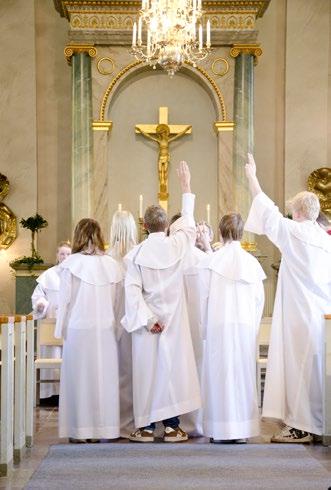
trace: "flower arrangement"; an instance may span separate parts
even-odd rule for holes
[[[37,251],[35,242],[37,233],[42,229],[48,226],[48,222],[40,215],[38,213],[25,219],[23,217],[20,221],[21,228],[29,229],[31,232],[31,256],[26,256],[20,257],[10,262],[10,266],[15,269],[22,265],[26,265],[30,270],[34,265],[39,264],[43,264],[44,262],[38,251]]]

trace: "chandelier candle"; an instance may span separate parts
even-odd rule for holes
[[[203,43],[203,26],[202,19],[203,13],[201,0],[142,0],[142,8],[139,13],[138,25],[134,22],[132,37],[132,47],[131,52],[137,60],[146,62],[155,69],[157,64],[164,68],[171,77],[180,69],[184,62],[190,62],[196,67],[196,63],[206,58],[211,51],[210,20],[206,24],[206,44]],[[143,41],[143,25],[147,31],[146,42]],[[199,31],[197,39],[197,27]]]

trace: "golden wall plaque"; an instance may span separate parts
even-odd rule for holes
[[[308,178],[308,190],[315,193],[318,197],[320,201],[321,209],[331,220],[331,168],[327,167],[323,167],[313,171]]]
[[[6,249],[13,243],[17,236],[17,220],[13,212],[2,202],[0,202],[0,245],[0,249]],[[8,194],[10,185],[8,180],[6,176],[0,173],[0,201],[2,201]]]

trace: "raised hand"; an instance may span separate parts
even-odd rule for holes
[[[190,171],[188,165],[186,161],[181,161],[177,169],[177,174],[179,178],[180,183],[182,192],[185,193],[190,193],[191,191],[190,184],[191,176]]]
[[[254,158],[252,154],[248,153],[248,161],[245,166],[245,172],[248,179],[255,177],[256,177],[256,166]]]
[[[253,197],[254,197],[261,192],[262,192],[259,182],[256,175],[256,166],[254,158],[252,154],[248,153],[248,163],[246,163],[245,168],[245,172],[248,179],[249,185],[250,190]]]

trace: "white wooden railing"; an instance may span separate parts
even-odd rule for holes
[[[0,476],[7,476],[13,462],[19,463],[23,457],[26,446],[31,447],[33,440],[33,403],[34,381],[34,323],[31,315],[26,316],[0,316],[1,346],[1,392],[0,415]]]

